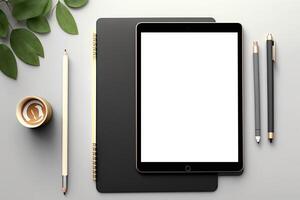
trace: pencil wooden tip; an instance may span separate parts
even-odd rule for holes
[[[66,189],[67,188],[62,188],[62,191],[65,196],[67,191]]]
[[[268,33],[267,38],[267,40],[273,40],[273,37],[271,33]]]

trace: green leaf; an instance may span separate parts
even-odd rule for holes
[[[65,0],[63,1],[67,4],[66,5],[72,8],[80,8],[84,6],[88,3],[88,0]]]
[[[0,37],[6,37],[8,32],[9,25],[8,20],[4,12],[0,9]]]
[[[51,31],[50,28],[49,24],[46,17],[42,16],[33,18],[27,20],[27,24],[26,22],[28,28],[32,31],[38,33],[49,33]]]
[[[13,5],[13,6],[19,3],[26,1],[27,0],[9,0],[7,1]]]
[[[77,35],[78,33],[78,31],[76,23],[72,15],[66,6],[64,6],[60,1],[57,3],[56,12],[56,17],[58,22],[60,26],[65,32],[70,34]]]
[[[0,44],[0,58],[1,56],[0,63],[0,70],[7,76],[11,78],[16,80],[17,78],[17,74],[18,70],[17,69],[17,65],[15,57],[11,50],[5,45],[4,44]]]
[[[50,12],[52,7],[52,0],[48,0],[48,2],[42,14],[43,16],[47,16]]]
[[[9,3],[13,5],[11,6],[13,6],[26,0],[8,0]]]
[[[49,0],[11,0],[13,8],[12,11],[12,15],[18,20],[24,20],[36,17],[42,15],[49,2]]]
[[[35,66],[39,66],[39,56],[44,58],[44,52],[43,47],[39,39],[30,31],[26,29],[22,28],[18,29],[15,29],[11,32],[10,43],[13,50],[17,57],[19,58],[24,62],[31,65]]]

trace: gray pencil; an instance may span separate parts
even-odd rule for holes
[[[255,41],[253,43],[253,64],[254,82],[254,92],[255,110],[255,138],[258,144],[260,142],[261,138],[261,132],[260,113],[260,92],[259,73],[259,56],[258,43],[259,42]]]

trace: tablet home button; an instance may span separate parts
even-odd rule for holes
[[[191,170],[191,166],[190,165],[186,165],[185,167],[185,171],[190,172]]]

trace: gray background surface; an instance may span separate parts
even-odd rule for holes
[[[298,120],[300,119],[300,97],[298,93],[300,86],[299,69],[300,25],[299,21],[300,13],[300,0],[254,0],[250,1],[226,0],[209,0],[205,1],[193,0],[91,0],[85,8],[73,12],[78,24],[80,36],[69,36],[60,30],[54,16],[50,18],[53,33],[40,37],[45,49],[46,58],[41,60],[41,67],[35,68],[24,64],[18,60],[19,72],[17,81],[10,80],[0,73],[0,80],[1,90],[0,95],[1,103],[0,121],[1,128],[0,135],[0,199],[119,199],[229,199],[295,199],[300,197],[299,183],[300,177],[300,144],[300,128]],[[218,191],[211,193],[150,193],[128,194],[101,194],[97,192],[91,179],[90,152],[91,115],[90,108],[90,47],[91,43],[90,34],[98,17],[200,17],[202,16],[212,16],[219,22],[240,22],[244,28],[244,95],[245,171],[243,175],[238,177],[220,177]],[[64,197],[60,191],[61,181],[61,80],[62,72],[61,68],[62,56],[64,47],[68,49],[71,61],[70,70],[70,180],[68,196]],[[54,108],[54,117],[52,121],[47,127],[33,131],[23,127],[16,121],[15,108],[18,101],[25,95],[38,95],[47,98]],[[277,43],[277,60],[275,72],[275,126],[276,136],[275,143],[271,145],[267,142],[266,84],[266,73],[265,38],[268,32],[272,32]],[[262,121],[262,143],[259,147],[254,140],[254,108],[253,91],[252,40],[258,40],[260,45]]]

